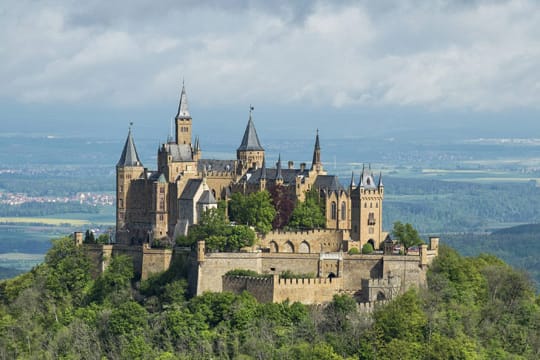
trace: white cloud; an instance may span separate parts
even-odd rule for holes
[[[103,2],[82,6],[77,2],[58,2],[51,4],[16,1],[0,14],[0,54],[3,65],[0,71],[0,97],[12,100],[49,103],[64,102],[106,103],[124,106],[153,103],[176,98],[181,77],[185,75],[190,93],[202,105],[238,103],[288,104],[296,103],[341,107],[359,105],[415,105],[439,108],[467,108],[490,111],[519,107],[538,107],[540,99],[540,7],[533,1],[482,1],[460,5],[449,2],[404,2],[398,7],[386,2],[343,3],[339,5],[324,2],[272,3],[237,0],[232,8],[226,8],[219,2],[172,2],[154,6],[135,1],[123,6]]]

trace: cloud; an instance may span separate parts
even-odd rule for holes
[[[139,0],[127,2],[40,2],[14,1],[0,13],[0,54],[3,64],[0,70],[0,98],[32,103],[102,103],[118,106],[134,106],[170,101],[177,98],[181,77],[186,77],[189,93],[200,105],[262,103],[270,105],[301,104],[308,106],[423,106],[431,108],[466,108],[482,111],[495,111],[520,107],[537,108],[540,101],[540,7],[533,0],[457,2],[447,1],[364,2],[296,2],[236,1],[224,3],[220,1],[165,1],[154,4]]]

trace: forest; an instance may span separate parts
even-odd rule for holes
[[[464,257],[448,247],[441,247],[439,257],[429,269],[427,288],[409,290],[387,304],[378,306],[373,314],[360,312],[353,299],[346,295],[335,296],[328,306],[308,306],[297,303],[261,304],[249,294],[208,293],[192,298],[186,292],[185,265],[179,261],[173,263],[168,271],[141,282],[133,278],[131,259],[121,256],[114,257],[106,271],[95,280],[90,277],[90,261],[70,237],[55,239],[43,263],[18,277],[0,282],[0,358],[51,359],[190,359],[285,359],[537,359],[540,355],[540,301],[528,276],[491,255]]]

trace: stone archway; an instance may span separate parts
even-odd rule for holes
[[[294,246],[291,241],[288,241],[284,244],[282,252],[287,253],[294,253]]]
[[[299,253],[310,253],[310,246],[308,242],[304,240],[300,244],[298,250]]]
[[[374,250],[377,250],[375,246],[375,241],[373,239],[369,239],[368,242],[370,244],[371,244]]]
[[[269,244],[270,252],[274,252],[275,253],[279,252],[279,248],[276,242],[275,241],[271,241]]]

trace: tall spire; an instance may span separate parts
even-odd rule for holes
[[[252,118],[252,111],[255,109],[250,105],[249,119],[245,131],[241,144],[237,150],[240,151],[264,151],[260,143],[254,124]]]
[[[354,178],[354,171],[352,171],[351,177],[350,188],[352,188],[356,187],[356,186]]]
[[[312,170],[321,165],[320,145],[319,138],[319,130],[317,129],[315,144],[313,154],[313,159],[311,168]]]
[[[267,174],[265,161],[265,157],[263,157],[262,167],[261,172],[260,180],[266,180],[267,178]]]
[[[118,167],[125,166],[143,166],[138,156],[131,132],[131,127],[133,123],[130,123],[128,134],[121,156],[117,164]]]
[[[282,171],[281,162],[281,157],[279,153],[279,155],[277,165],[276,177],[275,180],[278,181],[283,181]]]
[[[191,117],[189,111],[187,98],[184,81],[182,81],[182,89],[180,97],[179,105],[178,110],[176,117],[176,119],[190,119]]]
[[[384,187],[382,180],[382,171],[381,171],[379,176],[378,187]]]

